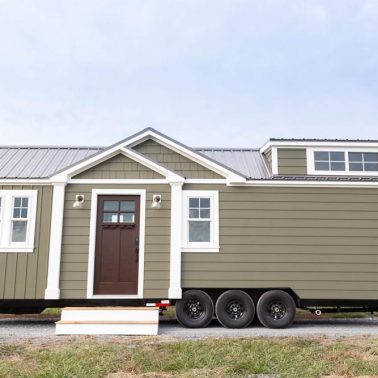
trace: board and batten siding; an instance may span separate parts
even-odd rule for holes
[[[52,203],[52,196],[53,190],[52,186],[19,186],[21,185],[13,186],[8,185],[4,186],[0,186],[1,190],[38,190],[35,232],[34,251],[29,253],[19,253],[15,252],[5,253],[0,252],[0,299],[6,300],[19,299],[44,299],[47,280],[49,246],[50,238],[50,227]]]
[[[220,232],[220,253],[190,253],[186,252],[182,254],[182,288],[291,288],[303,299],[378,299],[378,189],[368,188],[309,188],[230,187],[215,185],[186,185],[183,190],[219,190]]]
[[[137,162],[136,162],[122,154],[119,154],[73,177],[75,179],[164,179],[165,177],[143,165]]]
[[[114,189],[114,185],[94,185],[70,184],[66,186],[63,232],[61,275],[60,279],[61,299],[83,299],[87,297],[88,255],[89,249],[90,215],[92,189]],[[169,280],[170,241],[171,189],[169,185],[160,184],[141,185],[117,185],[116,189],[146,189],[145,254],[144,291],[144,298],[166,298],[168,294]],[[85,194],[85,203],[83,209],[76,209],[72,207],[76,194]],[[162,194],[162,207],[158,209],[151,209],[152,194]]]
[[[281,148],[277,148],[278,164],[278,174],[281,175],[301,175],[299,176],[307,175],[307,164],[306,149],[297,149]]]
[[[193,161],[160,144],[153,140],[149,139],[133,147],[133,149],[158,163],[160,163],[169,169],[189,179],[197,179],[201,178],[206,179],[223,179],[224,177]]]

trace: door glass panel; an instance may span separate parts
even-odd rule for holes
[[[210,242],[210,221],[189,221],[189,242]]]
[[[103,216],[103,222],[106,223],[117,223],[118,221],[118,213],[104,213]]]
[[[118,211],[119,207],[119,201],[112,201],[106,200],[108,201],[104,201],[104,211]]]
[[[120,216],[120,223],[135,223],[135,214],[133,213],[121,213]]]
[[[12,224],[12,242],[25,242],[26,240],[27,222],[25,221],[13,221]]]
[[[131,211],[131,212],[135,211],[135,201],[121,201],[120,207],[120,211]]]

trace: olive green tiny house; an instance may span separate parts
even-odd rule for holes
[[[225,327],[246,327],[256,315],[266,327],[285,327],[293,321],[296,307],[327,310],[376,310],[378,306],[378,141],[271,139],[260,149],[190,148],[150,128],[108,147],[2,147],[0,153],[0,310],[11,312],[38,311],[49,306],[144,306],[150,303],[175,304],[178,319],[184,326],[201,327],[208,325],[214,315]]]

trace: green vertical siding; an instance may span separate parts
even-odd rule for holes
[[[278,174],[283,175],[307,175],[307,166],[306,149],[297,149],[281,148],[277,148],[278,164]]]
[[[47,281],[48,258],[50,237],[50,225],[52,202],[52,186],[6,186],[0,186],[1,190],[38,190],[35,236],[35,247],[33,253],[19,253],[15,252],[9,253],[0,253],[0,299],[43,299]]]
[[[203,166],[187,158],[164,146],[150,139],[132,148],[155,161],[162,164],[171,170],[187,178],[194,179],[202,178],[209,179],[222,179],[223,177]]]
[[[85,185],[71,184],[66,187],[63,235],[61,277],[60,276],[61,297],[65,299],[86,298],[88,267],[91,197],[92,188],[101,188],[114,189],[114,185]],[[170,223],[171,207],[170,203],[171,191],[169,185],[117,185],[116,189],[146,189],[145,269],[144,278],[144,298],[164,298],[168,296],[169,280],[170,232]],[[83,209],[72,209],[75,195],[80,193],[85,195],[85,204]],[[152,194],[161,194],[163,200],[161,209],[151,209]]]
[[[161,179],[165,177],[141,164],[132,160],[121,154],[119,154],[73,177],[76,179]]]
[[[219,190],[220,208],[220,253],[182,253],[182,286],[188,288],[273,288],[277,287],[292,288],[301,298],[314,299],[378,299],[378,189],[362,188],[296,188],[230,187],[215,185],[185,185],[184,189],[193,189]]]

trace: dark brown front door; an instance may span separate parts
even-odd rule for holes
[[[138,275],[140,212],[140,197],[128,195],[126,196],[111,196],[105,195],[98,198],[95,262],[94,291],[94,295],[118,295],[137,294],[138,290]]]

